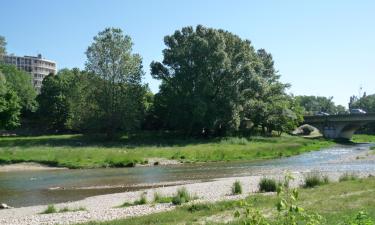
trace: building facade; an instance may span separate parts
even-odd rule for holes
[[[34,87],[39,93],[42,85],[42,82],[45,77],[50,74],[56,74],[56,63],[50,60],[43,59],[41,54],[37,55],[39,56],[27,56],[21,57],[12,55],[8,55],[4,57],[4,61],[5,63],[14,65],[19,69],[28,72],[31,76],[31,80]]]

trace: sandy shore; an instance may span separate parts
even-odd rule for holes
[[[16,208],[12,209],[0,210],[0,225],[34,225],[57,224],[72,224],[91,221],[103,221],[136,216],[140,216],[158,212],[172,210],[175,206],[169,203],[163,204],[151,204],[121,208],[116,207],[125,202],[131,202],[138,199],[142,193],[146,193],[148,201],[152,201],[155,191],[166,196],[171,196],[175,194],[178,188],[182,187],[186,187],[189,192],[195,195],[199,198],[197,201],[209,202],[244,198],[250,193],[258,192],[258,183],[262,176],[248,176],[246,177],[236,177],[216,179],[212,181],[166,187],[153,188],[140,191],[111,194],[90,197],[82,200],[68,203],[56,204],[56,208],[60,209],[66,207],[73,209],[84,207],[85,211],[48,214],[39,214],[48,207],[45,205]],[[244,194],[235,196],[231,195],[231,187],[236,180],[240,181],[243,187]],[[292,182],[292,186],[299,186],[303,181],[304,174],[297,172],[292,172],[296,179]],[[328,175],[332,181],[337,181],[341,173],[331,173],[326,175]],[[359,175],[364,177],[370,175],[364,173]],[[281,179],[280,175],[275,175],[274,178]]]
[[[53,170],[66,169],[68,168],[56,167],[51,167],[39,164],[30,162],[31,163],[20,163],[5,165],[1,165],[0,168],[0,172],[10,172],[14,171],[39,170]]]

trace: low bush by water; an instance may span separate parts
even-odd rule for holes
[[[339,177],[339,182],[347,181],[352,180],[357,180],[359,178],[356,174],[352,173],[345,173]]]
[[[242,186],[240,182],[241,181],[236,181],[233,183],[232,190],[232,194],[235,195],[242,194]]]
[[[186,188],[184,187],[179,189],[178,188],[176,195],[173,197],[172,202],[175,205],[180,205],[184,203],[186,203],[194,199],[188,192]]]
[[[259,183],[259,191],[262,192],[276,192],[277,188],[277,183],[275,179],[267,178],[262,178]]]
[[[49,205],[48,204],[47,209],[46,209],[42,212],[40,213],[42,214],[46,214],[59,213],[70,212],[85,211],[86,209],[87,208],[81,207],[75,209],[71,209],[67,207],[65,207],[59,210],[53,205]]]
[[[305,178],[303,187],[306,188],[311,188],[325,184],[327,184],[329,183],[329,179],[328,176],[322,176],[321,174],[315,173],[311,173],[313,174],[308,174]]]

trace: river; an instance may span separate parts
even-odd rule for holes
[[[237,176],[262,175],[279,173],[283,171],[299,171],[303,172],[310,171],[335,172],[371,172],[375,171],[375,164],[373,160],[353,160],[356,155],[366,152],[369,148],[370,144],[359,144],[355,145],[339,145],[318,151],[314,151],[291,157],[271,160],[252,162],[231,162],[209,163],[198,163],[164,166],[145,167],[101,169],[57,170],[0,172],[0,201],[16,207],[64,202],[77,200],[96,195],[119,192],[129,191],[138,189],[163,185],[168,185],[168,182],[191,182],[199,180],[203,181],[218,178]],[[346,160],[351,157],[352,160]]]

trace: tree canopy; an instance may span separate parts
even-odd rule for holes
[[[130,37],[123,34],[122,29],[112,28],[107,28],[94,37],[94,41],[88,48],[86,52],[87,58],[86,69],[92,76],[91,81],[95,88],[90,99],[88,107],[91,111],[92,115],[91,120],[94,129],[103,131],[110,137],[119,130],[130,130],[140,126],[142,121],[143,109],[143,98],[146,90],[144,85],[142,85],[142,78],[144,74],[142,67],[142,60],[139,54],[132,54],[132,42]]]
[[[37,109],[37,105],[36,98],[37,94],[32,84],[31,79],[31,75],[26,72],[17,69],[15,66],[11,65],[1,64],[0,66],[0,70],[4,75],[8,85],[10,89],[11,89],[16,93],[19,98],[22,109],[22,113],[25,114],[33,112]]]
[[[299,104],[304,108],[305,114],[309,115],[313,115],[319,112],[323,112],[331,114],[346,113],[346,110],[344,106],[340,105],[336,106],[334,102],[333,101],[333,97],[315,96],[296,96],[296,99]]]
[[[4,76],[0,70],[0,129],[11,129],[15,128],[20,125],[20,111],[21,107],[20,105],[20,101],[17,95],[7,84],[6,80]]]
[[[162,81],[159,92],[155,97],[155,109],[165,128],[183,130],[187,133],[202,133],[209,132],[218,134],[238,130],[242,120],[248,117],[257,124],[272,129],[267,121],[271,115],[276,116],[275,112],[280,110],[267,110],[266,105],[283,99],[287,96],[284,92],[288,85],[281,83],[273,64],[272,56],[262,49],[256,52],[250,42],[239,37],[227,31],[207,28],[200,25],[195,28],[186,27],[176,31],[173,35],[166,36],[164,40],[166,47],[163,51],[164,58],[162,62],[151,62],[151,73],[154,78]],[[267,111],[267,113],[256,111],[256,108]],[[287,104],[281,104],[284,108]]]

